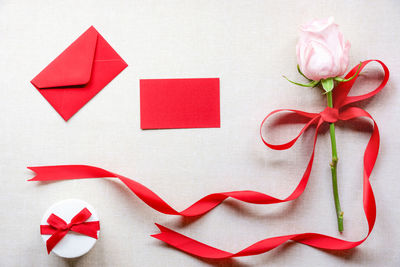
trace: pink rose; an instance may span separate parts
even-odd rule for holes
[[[334,23],[334,17],[329,17],[328,19],[314,20],[307,24],[301,26],[300,37],[296,47],[297,58],[300,69],[306,77],[312,80],[317,81],[328,78],[340,76],[344,74],[349,64],[349,56],[350,42],[344,40],[343,34],[339,30],[338,25]]]

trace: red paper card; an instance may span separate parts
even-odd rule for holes
[[[140,80],[140,100],[141,122],[141,129],[187,128],[205,128],[220,127],[220,107],[219,84],[219,78],[198,78],[194,79],[144,79]]]

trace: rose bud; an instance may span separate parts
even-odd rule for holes
[[[296,47],[297,57],[300,70],[309,80],[319,81],[323,79],[340,76],[344,74],[349,64],[349,56],[350,42],[344,40],[343,34],[339,30],[338,25],[334,23],[334,17],[330,17],[326,19],[314,20],[300,27],[300,37]]]

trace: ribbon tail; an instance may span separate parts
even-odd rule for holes
[[[321,249],[335,250],[348,249],[352,248],[361,244],[364,240],[356,242],[351,242],[316,233],[306,233],[272,237],[264,239],[255,243],[236,253],[231,253],[208,245],[195,240],[172,230],[162,225],[156,224],[160,231],[160,233],[152,235],[151,236],[170,245],[176,249],[198,257],[212,259],[222,259],[257,255],[265,253],[291,240]]]
[[[48,166],[26,167],[36,174],[33,178],[27,181],[45,181],[60,180],[77,179],[96,178],[115,177],[115,174],[112,173],[100,168],[91,166],[83,165],[61,165],[57,166]]]
[[[150,207],[162,213],[172,215],[179,215],[187,217],[192,216],[198,216],[203,215],[216,207],[226,199],[231,197],[240,201],[255,204],[269,204],[285,202],[295,199],[302,194],[307,184],[310,174],[313,161],[319,123],[315,132],[313,151],[310,160],[301,180],[290,196],[284,199],[279,199],[259,192],[247,190],[228,192],[210,194],[202,198],[181,212],[174,209],[152,191],[143,185],[133,180],[117,174],[95,167],[83,165],[65,165],[53,166],[29,167],[29,169],[35,172],[36,176],[28,181],[72,180],[73,179],[96,178],[104,178],[109,177],[118,179],[122,182],[137,196]]]
[[[180,212],[173,208],[156,194],[148,188],[141,184],[133,180],[97,167],[82,165],[67,165],[51,166],[27,167],[37,175],[28,181],[37,181],[66,180],[92,178],[117,178],[123,183],[137,196],[150,207],[162,213],[172,215],[179,215],[187,217],[192,216],[199,216],[203,215],[216,207],[226,199],[230,197],[243,202],[254,204],[271,204],[285,202],[293,200],[301,195],[305,189],[310,175],[313,162],[318,130],[321,124],[319,120],[315,133],[313,149],[312,154],[307,167],[300,182],[290,196],[284,199],[279,199],[259,192],[247,190],[227,192],[217,193],[210,194],[202,198],[184,210]],[[318,114],[310,113],[294,110],[279,110],[269,114],[266,118],[275,113],[281,111],[290,111],[295,112],[304,117],[311,119],[293,141],[289,142],[291,145],[282,145],[286,148],[290,147],[301,134],[319,119]]]
[[[68,232],[68,230],[58,230],[52,235],[50,237],[46,242],[46,245],[48,254],[50,254],[50,253],[53,249],[60,241]]]
[[[159,234],[151,235],[151,236],[164,242],[180,250],[185,252],[199,257],[217,259],[231,258],[234,254],[212,247],[200,242],[173,231],[161,225],[157,224],[156,225],[161,232]]]
[[[131,179],[96,167],[84,165],[65,165],[53,166],[27,167],[36,173],[35,177],[29,180],[30,181],[70,180],[74,179],[95,178],[117,178],[123,183],[137,196],[150,207],[162,213],[172,215],[179,215],[187,217],[194,216],[199,216],[203,215],[216,207],[226,199],[230,197],[243,202],[254,204],[270,204],[286,202],[293,200],[300,196],[305,190],[310,175],[313,162],[315,149],[319,127],[323,122],[319,121],[315,131],[313,147],[312,153],[308,164],[303,176],[293,192],[286,199],[279,199],[259,192],[247,190],[227,192],[217,193],[210,194],[202,198],[184,210],[180,212],[173,208],[156,194],[148,188],[141,184]],[[319,119],[312,113],[307,113],[300,111],[295,111],[303,116],[312,118],[295,139],[296,139],[309,127]]]
[[[28,167],[31,170],[36,174],[33,178],[27,181],[49,181],[68,180],[94,178],[117,178],[122,182],[136,195],[148,205],[161,213],[173,215],[179,215],[180,213],[174,209],[163,200],[156,194],[148,188],[141,184],[133,180],[97,167],[85,165],[60,165],[56,166],[50,166]]]
[[[354,242],[340,239],[333,237],[316,233],[305,233],[268,238],[260,241],[236,253],[232,253],[215,248],[190,238],[160,225],[156,224],[161,232],[151,236],[168,244],[177,249],[198,257],[213,259],[220,259],[237,257],[255,255],[264,253],[290,240],[321,249],[334,250],[343,250],[353,248],[363,243],[368,237],[373,229],[376,217],[376,207],[375,200],[369,178],[377,158],[379,149],[379,131],[377,126],[371,115],[359,108],[351,107],[344,111],[340,116],[340,120],[348,120],[359,117],[367,117],[373,120],[374,124],[374,128],[364,154],[363,198],[364,211],[366,216],[369,228],[367,235],[362,239]],[[296,189],[290,197],[297,197],[298,192],[303,192]],[[311,169],[312,164],[309,164],[310,169],[306,169],[305,175],[307,175]],[[312,162],[314,150],[310,160]],[[302,187],[303,183],[300,183],[298,187]],[[318,131],[321,122],[317,126]]]
[[[376,218],[376,204],[374,194],[369,179],[375,164],[378,155],[380,139],[378,127],[375,121],[370,117],[374,123],[374,127],[373,132],[366,149],[364,155],[364,168],[363,191],[364,192],[363,199],[364,211],[368,221],[369,231],[368,235],[370,234],[374,226]]]
[[[98,235],[97,234],[100,229],[100,225],[99,221],[89,221],[91,222],[87,222],[72,226],[70,230],[87,236],[97,239],[98,239]]]
[[[373,123],[373,130],[371,136],[364,153],[364,161],[363,184],[363,205],[365,214],[367,218],[369,229],[368,235],[370,234],[374,226],[376,218],[376,204],[375,199],[371,185],[369,180],[376,161],[378,156],[379,149],[380,143],[380,136],[378,127],[375,121],[371,115],[363,109],[356,107],[349,107],[340,115],[342,120],[349,120],[360,117],[365,117],[371,119]]]
[[[43,235],[51,235],[55,233],[58,230],[49,225],[40,225],[40,234]]]

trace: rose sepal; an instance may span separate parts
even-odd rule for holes
[[[329,78],[325,79],[322,79],[321,82],[322,86],[325,91],[325,93],[328,93],[332,91],[334,87],[334,78]]]
[[[314,87],[318,85],[319,81],[316,81],[310,80],[311,82],[307,84],[304,84],[292,81],[285,76],[283,75],[284,78],[288,81],[296,85],[298,85],[304,87]]]
[[[362,63],[361,61],[358,67],[357,72],[351,77],[347,79],[346,79],[339,77],[335,77],[334,80],[340,82],[346,82],[350,81],[356,77],[359,73],[361,68]]]

